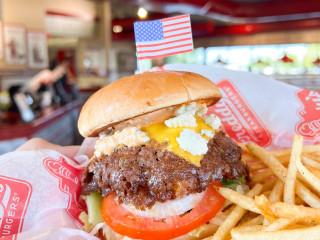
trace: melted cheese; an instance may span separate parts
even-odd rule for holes
[[[179,144],[176,139],[179,137],[181,132],[185,129],[189,129],[195,132],[200,134],[202,129],[209,130],[213,132],[215,131],[208,125],[199,117],[196,118],[197,126],[195,127],[178,127],[174,128],[172,127],[167,127],[163,122],[150,125],[150,126],[142,128],[141,130],[147,133],[148,137],[155,140],[160,143],[168,142],[168,149],[172,151],[179,156],[196,165],[200,167],[200,161],[204,155],[194,155],[180,148]],[[210,138],[206,136],[203,136],[206,140],[210,140]]]

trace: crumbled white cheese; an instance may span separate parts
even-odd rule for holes
[[[95,150],[94,155],[99,158],[101,156],[101,152],[100,151],[96,151]]]
[[[99,139],[103,139],[103,138],[107,137],[107,134],[103,133],[100,133],[99,135]]]
[[[175,127],[173,128],[180,127],[195,127],[197,126],[196,119],[192,114],[188,113],[185,113],[176,117],[171,118],[165,121],[164,122],[167,127]]]
[[[100,149],[104,149],[106,146],[107,145],[103,142],[99,142],[98,145],[99,150]]]
[[[179,144],[180,148],[192,154],[193,155],[201,155],[205,154],[208,150],[207,144],[207,140],[202,137],[201,136],[201,135],[189,129],[185,129],[179,134],[181,135],[177,138],[176,139]]]
[[[201,129],[201,135],[205,135],[210,138],[213,138],[214,134],[213,132],[209,130]]]
[[[207,124],[213,128],[215,130],[219,129],[219,128],[221,125],[221,121],[219,117],[214,114],[210,114],[209,116],[205,116],[204,118],[206,123]]]
[[[206,114],[207,110],[206,104],[196,104],[196,102],[193,102],[189,104],[184,104],[175,111],[175,115],[178,116],[187,113],[194,115],[202,116],[202,115]]]
[[[194,115],[195,115],[196,111],[196,104],[197,103],[193,102],[189,104],[184,104],[175,111],[175,115],[177,116],[187,113]]]
[[[202,116],[206,114],[208,110],[207,106],[205,105],[207,104],[200,104],[202,105],[197,105],[197,108],[196,113],[198,116]]]
[[[142,144],[147,142],[151,140],[150,139],[146,134],[145,132],[139,130],[135,127],[129,127],[119,131],[115,132],[113,135],[102,138],[97,141],[95,145],[95,150],[96,148],[95,154],[98,158],[103,152],[106,156],[107,155],[111,154],[115,148],[116,148],[120,145],[125,145],[130,147]]]

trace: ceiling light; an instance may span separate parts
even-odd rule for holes
[[[121,25],[114,25],[113,27],[113,31],[114,33],[118,33],[122,32],[123,28]]]
[[[143,19],[144,17],[145,19],[148,13],[144,8],[140,7],[138,11],[138,16]]]

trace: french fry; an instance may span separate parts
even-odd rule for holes
[[[307,189],[313,189],[313,186],[301,175],[299,171],[297,173],[297,179],[303,184],[309,188]],[[317,169],[313,167],[307,166],[305,166],[313,175],[320,179],[320,170]]]
[[[227,208],[224,208],[222,211],[224,214],[229,215],[236,206],[232,204],[230,204],[232,205]]]
[[[225,220],[232,211],[235,208],[230,208],[232,207],[228,208],[225,212],[222,212],[222,211],[217,214],[214,218],[210,220],[210,223],[214,224],[218,226],[220,226]]]
[[[276,231],[281,230],[285,228],[294,223],[295,223],[295,220],[283,218],[280,218],[276,220],[271,224],[267,226],[267,227],[262,230],[264,231]]]
[[[265,192],[273,189],[277,181],[277,178],[275,177],[271,179],[269,179],[264,183],[263,184],[263,188],[262,192]],[[271,195],[271,192],[270,193]]]
[[[242,148],[243,151],[247,153],[249,152],[247,148],[244,144],[237,142],[237,145]]]
[[[317,161],[310,158],[306,156],[302,156],[302,160],[303,164],[307,165],[305,166],[310,166],[316,168],[320,170],[320,162]]]
[[[296,196],[295,199],[295,204],[298,205],[304,205],[305,203],[300,197]]]
[[[278,178],[280,178],[284,183],[286,178],[287,173],[287,169],[274,157],[268,152],[262,148],[257,145],[253,143],[248,143],[247,146],[251,153],[257,157],[267,165],[275,174]]]
[[[313,145],[307,145],[303,146],[302,154],[307,154],[316,152],[320,153],[320,144],[317,144]],[[290,155],[291,151],[291,148],[289,148],[287,149],[277,150],[271,151],[271,154],[276,157],[287,155]]]
[[[304,177],[301,175],[299,171],[297,171],[297,180],[309,189],[311,189],[311,187],[308,181],[306,181]]]
[[[256,225],[260,225],[262,224],[264,219],[263,215],[258,215],[258,216],[247,221],[238,226],[239,227],[251,226]]]
[[[305,167],[313,174],[318,178],[320,178],[320,170],[314,167],[309,166]]]
[[[320,145],[313,145],[303,146],[303,137],[295,135],[291,150],[287,149],[268,152],[255,144],[251,143],[244,146],[240,144],[246,153],[242,156],[242,160],[248,164],[250,172],[250,180],[247,185],[252,188],[245,196],[233,190],[221,187],[217,189],[222,196],[234,203],[227,211],[231,214],[224,213],[225,219],[221,224],[213,237],[205,240],[220,240],[233,238],[231,240],[277,240],[288,239],[292,240],[309,239],[313,240],[320,239],[320,199],[315,193],[320,194]],[[255,194],[250,194],[255,190],[261,194],[252,199]],[[251,211],[246,214],[246,210]]]
[[[297,195],[306,203],[310,206],[316,208],[320,208],[320,199],[313,193],[311,191],[298,181],[297,181],[295,190]]]
[[[231,230],[239,221],[244,214],[247,211],[239,206],[237,206],[228,216],[220,226],[214,235],[212,239],[213,240],[222,240],[226,239]],[[262,186],[256,185],[256,186],[246,193],[246,197],[251,198],[255,196],[261,192],[262,188]]]
[[[319,224],[309,223],[295,223],[297,224],[287,226],[286,228],[287,230],[294,229],[301,229],[311,227],[316,226]]]
[[[287,175],[287,169],[274,157],[268,152],[262,148],[253,143],[248,143],[247,146],[251,153],[252,153],[264,162],[271,169],[272,169],[276,176],[284,182],[285,182]],[[302,184],[298,181],[296,181],[296,185],[295,189],[297,194],[301,199],[312,207],[319,208],[320,208],[320,199]]]
[[[261,161],[253,155],[249,154],[242,154],[241,159],[242,161],[248,164],[253,163],[258,163],[260,162],[261,164]]]
[[[271,190],[263,192],[262,193],[263,195],[268,198],[271,192]]]
[[[290,159],[290,154],[286,155],[280,156],[275,156],[273,155],[281,164],[285,166],[289,163]]]
[[[273,212],[270,208],[270,204],[268,200],[264,195],[259,195],[261,196],[256,196],[254,200],[255,204],[259,209],[264,217],[269,223],[273,223],[276,219],[276,217]]]
[[[269,207],[275,216],[281,218],[294,219],[298,221],[307,222],[311,222],[320,223],[320,209],[313,208],[309,207],[293,205],[292,204],[288,204],[281,202],[276,202],[278,203],[271,204]]]
[[[303,148],[303,153],[308,153],[306,154],[314,153],[318,155],[319,157],[320,155],[320,144],[312,144],[314,145],[310,144],[312,145],[305,145]]]
[[[255,175],[251,178],[251,183],[254,184],[263,182],[265,180],[270,177],[274,175],[273,171],[270,169],[266,169],[268,170],[264,170]]]
[[[319,152],[305,153],[303,153],[303,157],[304,156],[318,162],[320,162],[320,150]]]
[[[219,226],[214,224],[208,223],[206,224],[205,224],[196,229],[195,229],[191,232],[190,233],[190,238],[186,238],[190,240],[193,239],[204,239],[208,237],[210,237],[207,239],[211,239],[211,237],[217,230]],[[120,238],[113,237],[114,238],[110,237],[112,238],[108,238],[108,240],[110,239],[114,240]],[[124,240],[124,238],[122,238],[120,239]]]
[[[248,211],[247,210],[245,214],[237,224],[237,226],[241,225],[246,222],[249,221],[258,216],[258,214],[253,212]],[[254,225],[256,224],[251,224]]]
[[[280,202],[282,197],[284,186],[284,182],[279,179],[277,179],[277,181],[275,185],[274,186],[274,187],[271,192],[268,199],[270,203]]]
[[[249,170],[252,172],[263,169],[267,168],[267,167],[264,163],[260,162],[256,162],[254,163],[248,164]]]
[[[249,197],[243,195],[231,189],[222,187],[219,187],[218,190],[221,195],[225,198],[243,208],[252,212],[254,212],[260,214],[261,214],[260,210],[257,208],[255,204],[253,199]],[[256,186],[255,187],[261,191],[263,187],[261,184],[256,184]]]
[[[274,156],[281,164],[286,165],[289,163],[290,157],[290,152],[287,153],[289,154],[280,155],[275,153],[278,151],[282,151],[283,150],[279,150],[275,151],[270,151],[270,154]],[[317,166],[319,166],[320,162],[320,151],[319,153],[315,152],[311,152],[309,153],[305,151],[306,152],[302,152],[302,156],[309,159],[309,160],[313,161],[313,164],[318,163]],[[288,150],[290,150],[289,148]]]
[[[285,240],[283,239],[298,240],[304,239],[313,240],[318,240],[319,238],[320,225],[316,225],[318,226],[304,228],[300,229],[285,230],[277,231],[273,232],[273,231],[268,232],[266,231],[245,231],[246,229],[239,228],[235,228],[231,231],[231,235],[233,240],[271,240],[269,239],[276,240]]]
[[[288,167],[288,171],[284,187],[284,192],[283,196],[284,200],[285,203],[294,204],[295,202],[295,192],[294,192],[296,180],[297,170],[297,166],[296,162],[299,161],[298,159],[300,159],[300,163],[301,161],[301,155],[303,143],[303,137],[298,135],[295,135],[293,141],[292,150],[290,158],[289,166]]]
[[[250,226],[245,226],[241,227],[241,226],[234,228],[235,229],[239,231],[261,231],[265,229],[265,227],[261,225],[252,225]]]
[[[299,158],[298,160],[297,158],[296,165],[298,170],[302,176],[309,184],[313,189],[315,191],[319,194],[320,194],[320,179],[313,174],[304,166],[303,165],[301,161],[301,158]]]

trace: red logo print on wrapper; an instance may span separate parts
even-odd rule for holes
[[[223,80],[217,84],[223,94],[223,98],[219,102],[208,109],[208,114],[213,113],[217,115],[221,120],[223,127],[226,132],[230,137],[238,142],[245,143],[250,142],[254,142],[261,146],[265,147],[270,144],[271,140],[271,136],[264,125],[256,115],[253,110],[245,100],[244,98],[237,89],[231,82],[227,80]]]
[[[68,201],[68,205],[66,210],[69,215],[73,217],[80,227],[84,224],[79,219],[80,214],[84,208],[82,202],[81,205],[78,201],[81,193],[81,180],[82,170],[75,168],[67,163],[62,156],[59,160],[52,158],[47,158],[43,160],[44,165],[48,172],[59,179],[59,187],[62,192],[68,194],[69,198]]]
[[[26,213],[32,192],[32,188],[31,184],[25,181],[4,176],[0,176],[0,238],[12,239],[16,239],[17,235],[13,235],[21,232],[24,220],[24,217]]]
[[[304,137],[304,138],[312,140],[320,136],[320,93],[303,89],[301,89],[296,92],[296,95],[302,105],[297,111],[297,115],[299,116],[300,120],[296,125],[296,132]]]

